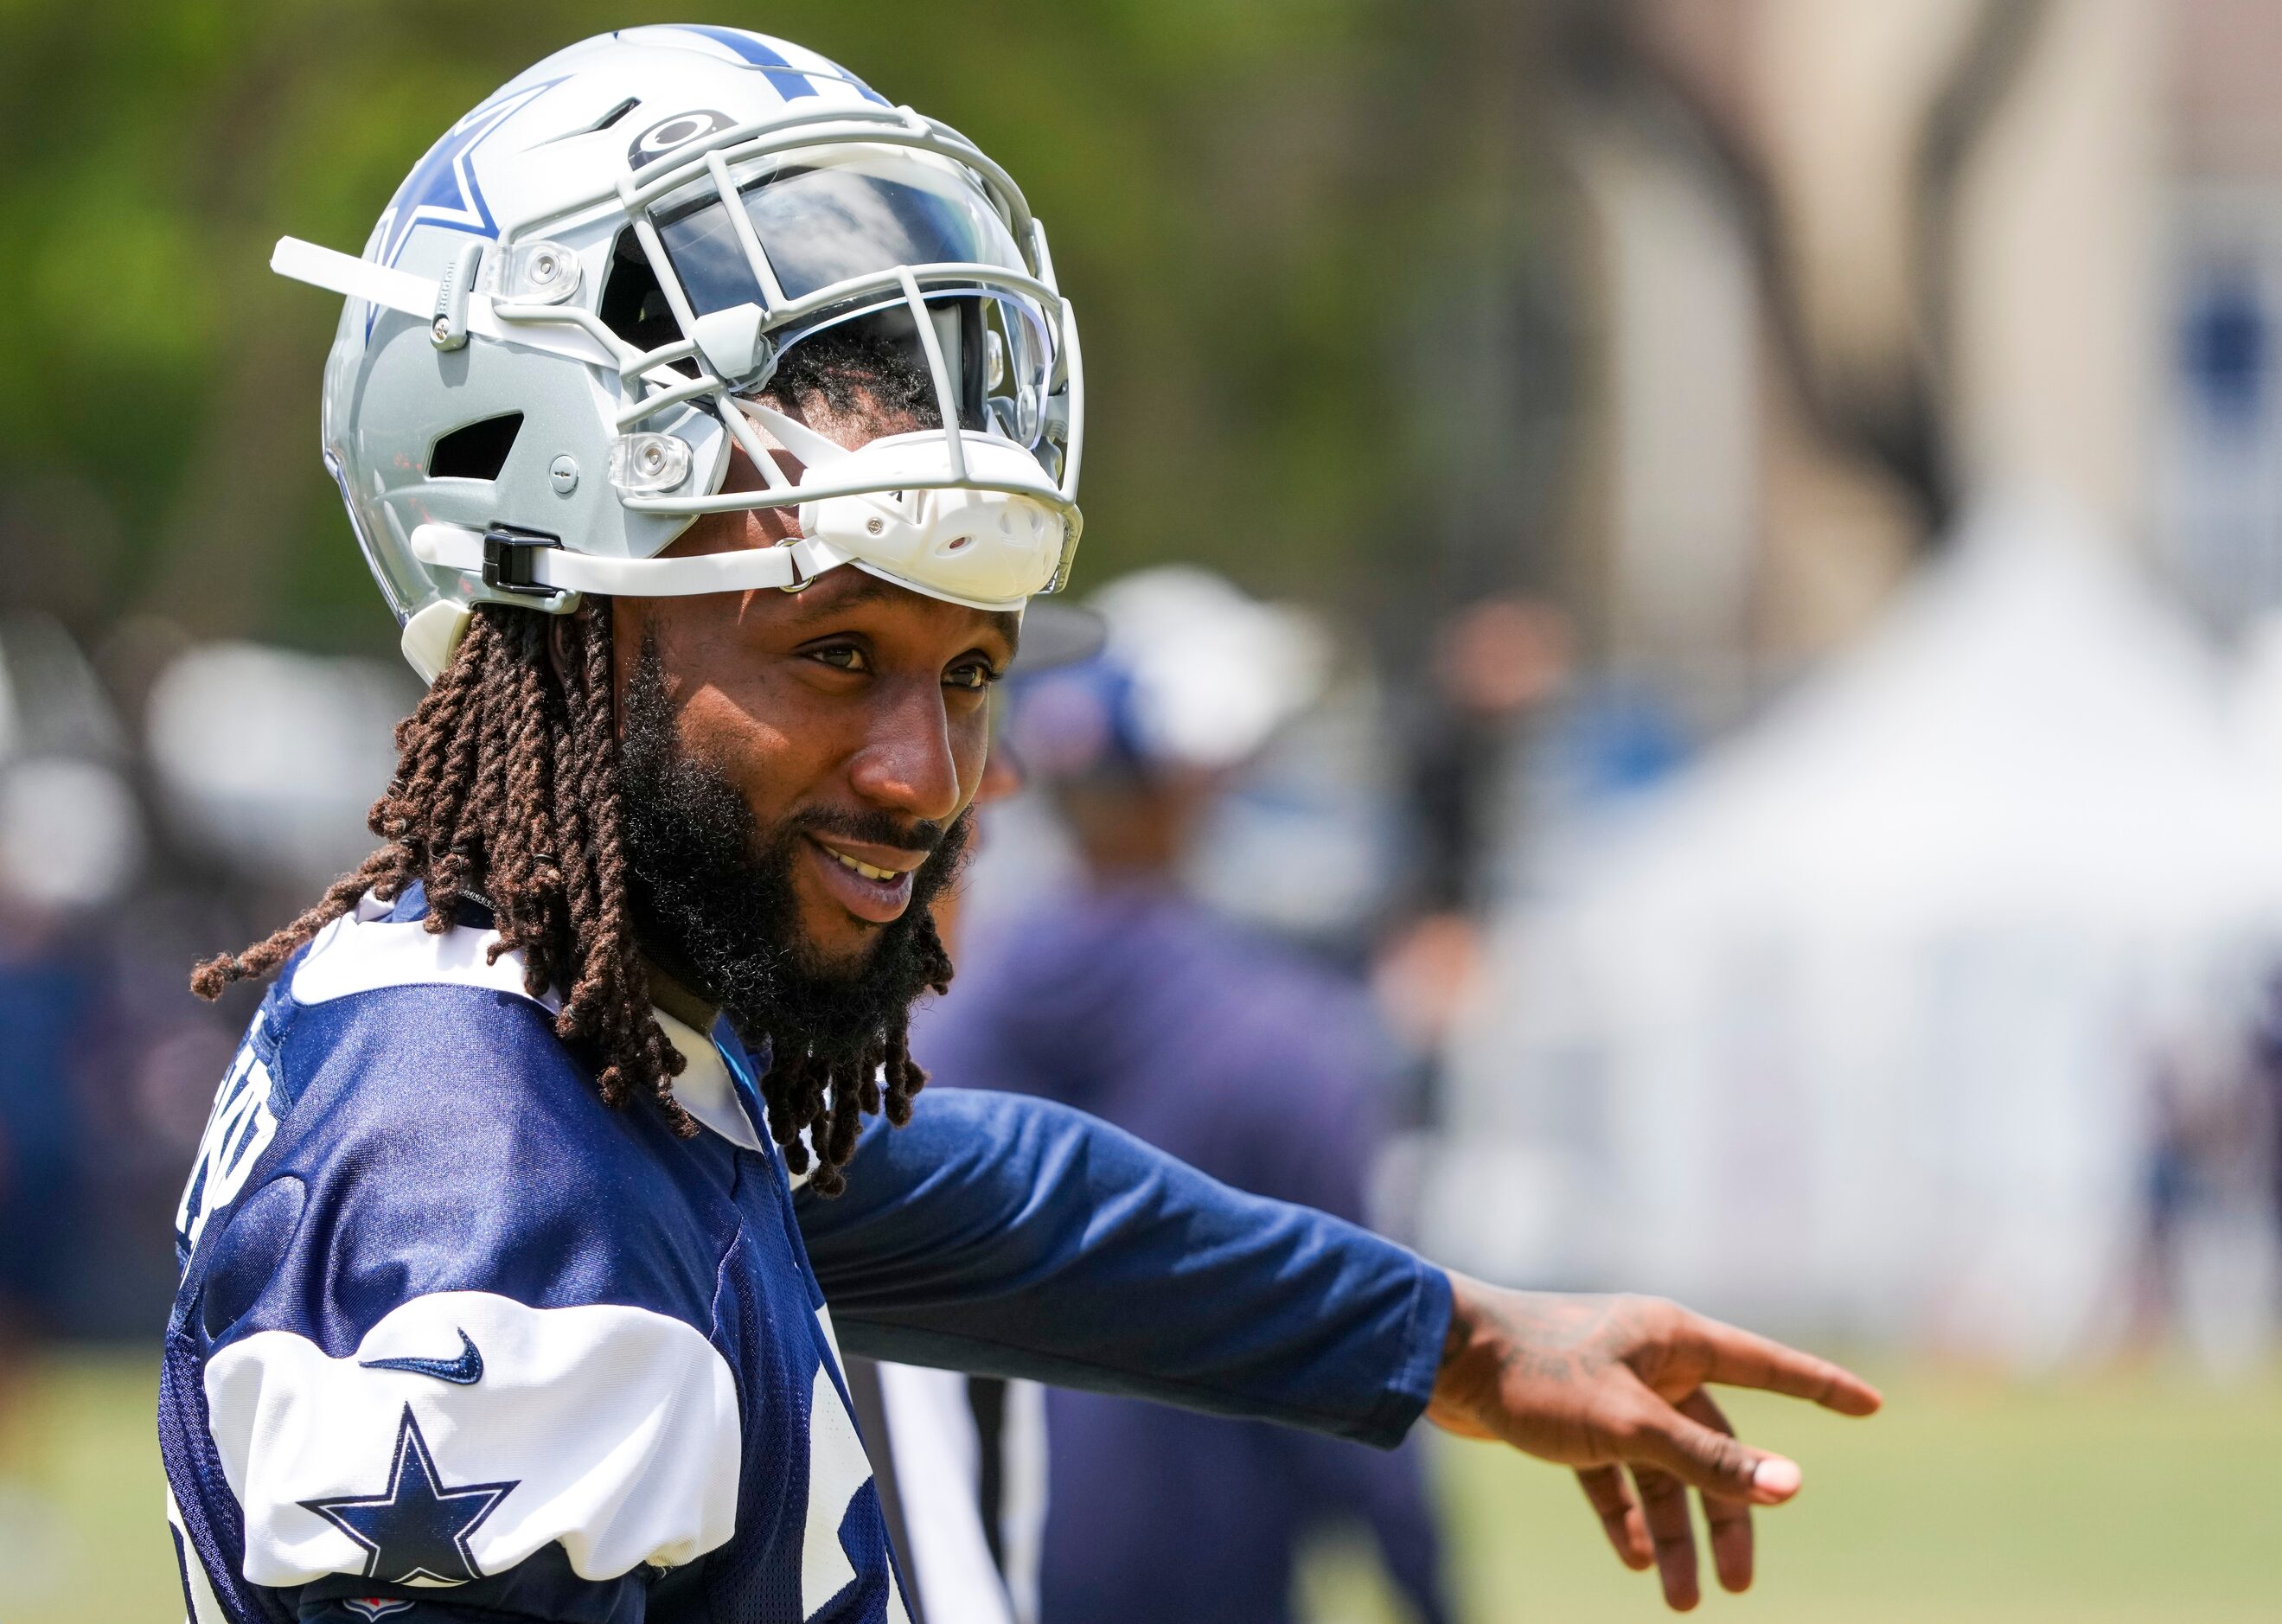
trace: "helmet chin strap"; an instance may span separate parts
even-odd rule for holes
[[[796,590],[825,571],[849,561],[826,542],[813,540],[686,557],[642,559],[609,558],[579,554],[497,529],[487,532],[432,522],[415,527],[409,540],[415,556],[427,564],[456,570],[484,582],[480,601],[511,603],[551,614],[572,613],[586,595],[665,597],[772,588]],[[473,603],[448,598],[430,602],[408,618],[402,630],[400,646],[408,663],[431,685],[449,664],[471,618]]]
[[[814,539],[688,556],[640,559],[589,556],[497,529],[488,532],[431,522],[415,527],[411,537],[412,552],[423,563],[480,576],[493,601],[520,602],[559,614],[575,610],[578,594],[667,597],[770,588],[796,589],[826,571],[850,560],[827,542]]]

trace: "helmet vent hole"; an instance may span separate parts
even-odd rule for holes
[[[589,133],[595,133],[610,128],[640,105],[640,98],[630,96],[601,117],[590,128]]]
[[[523,426],[524,414],[513,412],[468,423],[440,437],[432,447],[429,461],[429,478],[496,481]]]
[[[942,550],[946,554],[962,551],[972,544],[974,538],[970,535],[957,537],[947,543]]]

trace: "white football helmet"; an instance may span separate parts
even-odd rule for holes
[[[322,443],[362,549],[401,625],[406,657],[431,681],[450,658],[474,602],[500,601],[565,613],[586,593],[663,595],[800,585],[844,563],[935,597],[999,610],[1064,584],[1081,526],[1075,495],[1083,445],[1083,372],[1075,322],[1056,283],[1044,231],[1010,177],[956,130],[886,101],[836,64],[792,44],[726,27],[663,26],[626,29],[566,48],[519,75],[453,127],[406,179],[358,259],[286,237],[271,260],[278,272],[349,296],[324,375]],[[757,400],[787,349],[822,330],[854,322],[903,350],[931,377],[943,426],[843,448]],[[799,539],[771,548],[679,559],[656,557],[698,515],[769,506],[797,508]],[[724,492],[733,445],[746,451],[767,488]],[[768,453],[775,446],[803,465],[796,484]]]

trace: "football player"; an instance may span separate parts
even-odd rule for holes
[[[1839,1368],[1655,1302],[1507,1293],[1459,1278],[1335,1219],[1233,1193],[1084,1116],[1033,1100],[946,1090],[915,1111],[907,1008],[951,974],[927,905],[954,874],[987,747],[986,694],[1015,654],[1026,599],[1062,584],[1077,537],[1084,389],[1077,335],[1040,229],[1012,180],[969,142],[807,51],[731,28],[659,26],[588,40],[539,62],[451,128],[401,186],[358,259],[286,240],[273,264],[347,298],[323,383],[323,453],[428,695],[399,731],[400,767],[371,818],[381,848],[290,926],[197,972],[199,991],[274,976],[218,1098],[178,1215],[182,1279],[162,1360],[159,1439],[194,1620],[880,1620],[908,1619],[834,1340],[891,1360],[1094,1387],[1389,1444],[1420,1417],[1576,1466],[1619,1553],[1690,1602],[1696,1568],[1685,1488],[1700,1491],[1721,1579],[1749,1580],[1749,1509],[1795,1493],[1798,1469],[1733,1439],[1704,1384],[1738,1380],[1865,1414],[1876,1395]]]

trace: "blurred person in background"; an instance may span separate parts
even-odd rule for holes
[[[2155,1048],[2148,1069],[2141,1172],[2139,1244],[2131,1300],[2130,1344],[2146,1353],[2178,1340],[2223,1366],[2236,1363],[2243,1351],[2263,1346],[2282,1306],[2251,1282],[2266,1278],[2282,1234],[2282,975],[2270,975],[2258,989],[2244,1026],[2215,1021],[2175,1032]]]
[[[1440,1050],[1475,986],[1481,950],[1480,932],[1500,860],[1512,846],[1520,809],[1510,789],[1525,726],[1563,693],[1572,674],[1574,633],[1567,615],[1551,602],[1494,595],[1464,604],[1436,625],[1423,683],[1403,736],[1414,851],[1407,912],[1380,948],[1374,968],[1375,987],[1391,1021],[1416,1058],[1403,1114],[1414,1126],[1438,1121]]]
[[[2253,1176],[2263,1184],[2262,1204],[2277,1244],[2282,1244],[2282,970],[2269,978],[2250,1041],[2245,1116]],[[2282,1302],[2275,1309],[2282,1314]]]
[[[86,1053],[104,1029],[98,1010],[105,983],[97,945],[86,929],[87,884],[109,888],[115,855],[82,838],[92,796],[104,796],[114,788],[102,769],[81,763],[43,761],[12,765],[0,773],[0,1351],[9,1367],[32,1326],[52,1319],[65,1289],[60,1238],[71,1217],[75,1185],[76,1084],[85,1072]]]
[[[71,640],[54,622],[19,618],[0,628],[0,1558],[14,1586],[38,1591],[50,1575],[53,1510],[37,1492],[39,1462],[23,1427],[30,1418],[32,1356],[42,1342],[65,1329],[111,1263],[88,1246],[90,1199],[106,1195],[103,1157],[84,1108],[118,1026],[104,920],[133,879],[142,843],[139,813],[120,776],[108,762],[92,758],[67,725],[69,706],[54,703],[57,680],[86,675]]]
[[[120,769],[119,728],[74,638],[51,617],[18,615],[0,627],[0,1357],[9,1368],[33,1328],[51,1328],[89,1293],[82,1275],[82,1185],[97,1184],[105,1158],[89,1132],[86,1107],[122,1037],[115,947],[106,926],[136,876],[145,842],[143,813]]]
[[[1391,1053],[1361,991],[1216,913],[1184,890],[1183,867],[1229,778],[1321,690],[1326,652],[1321,633],[1293,611],[1253,601],[1215,576],[1177,566],[1127,577],[1096,597],[1109,634],[1102,657],[1021,685],[1007,732],[1014,752],[1052,791],[1083,866],[1078,882],[996,931],[961,960],[959,993],[929,1012],[913,1045],[940,1082],[1038,1093],[1101,1116],[1231,1185],[1358,1220],[1393,1086]],[[1222,1420],[1117,1398],[1057,1390],[1047,1395],[1048,1488],[1040,1615],[1046,1624],[1114,1624],[1128,1620],[1264,1624],[1288,1618],[1296,1557],[1309,1536],[1356,1522],[1369,1527],[1395,1585],[1423,1624],[1447,1620],[1439,1547],[1415,1446],[1387,1454],[1255,1423]]]

